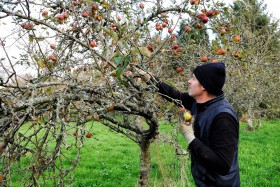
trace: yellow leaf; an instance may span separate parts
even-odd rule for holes
[[[151,57],[151,52],[145,47],[138,47],[139,50],[141,54],[147,56],[147,57]]]
[[[44,67],[45,69],[45,66],[44,61],[40,60],[38,62],[39,67],[43,69]]]
[[[46,94],[49,95],[53,93],[51,92],[53,92],[51,87],[48,87],[46,90]]]
[[[105,9],[109,7],[109,3],[105,1],[103,1],[102,4],[103,8],[105,8]]]
[[[92,116],[88,115],[90,116],[86,116],[87,121],[88,120],[92,120]]]

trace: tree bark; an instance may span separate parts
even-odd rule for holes
[[[247,130],[253,130],[253,117],[252,108],[253,107],[249,106],[248,113],[248,121]]]
[[[140,143],[140,175],[138,185],[138,187],[147,187],[149,183],[150,177],[151,160],[150,156],[150,152],[149,147],[150,147],[150,143],[149,139],[146,139]]]

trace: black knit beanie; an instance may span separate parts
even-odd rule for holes
[[[201,65],[196,67],[193,72],[197,79],[200,83],[206,90],[209,93],[216,96],[220,95],[223,93],[222,89],[225,82],[226,74],[225,66],[224,63],[220,62],[218,63],[209,63]]]

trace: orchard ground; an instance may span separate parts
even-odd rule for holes
[[[97,122],[94,122],[89,126],[93,126],[92,131],[93,137],[85,140],[85,144],[80,156],[81,158],[80,162],[73,174],[72,186],[96,186],[100,187],[117,186],[136,186],[139,175],[139,149],[138,145],[134,143],[124,136],[111,131],[107,128]],[[279,144],[280,140],[279,134],[280,128],[280,119],[263,121],[262,126],[252,131],[246,131],[247,124],[241,122],[240,130],[239,159],[241,182],[241,186],[251,187],[260,186],[280,186],[280,164],[280,157],[278,156],[280,148]],[[151,148],[152,167],[151,174],[150,186],[195,186],[190,172],[190,162],[189,155],[176,155],[172,144],[160,141],[152,143]],[[160,127],[160,136],[165,137],[169,137],[178,138],[178,142],[186,149],[187,145],[180,134],[174,136],[174,128],[169,124],[162,124]],[[13,180],[13,185],[18,187],[24,176],[15,166],[14,172],[19,174]],[[64,153],[70,157],[72,153],[75,157],[75,150],[70,150]],[[69,138],[69,143],[75,141],[75,136]],[[66,167],[72,163],[70,161],[62,163]],[[42,183],[43,186],[54,186],[50,183]]]

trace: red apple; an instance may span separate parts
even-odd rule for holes
[[[86,136],[86,138],[91,138],[92,136],[92,134],[91,133],[87,133]]]
[[[184,28],[183,28],[185,32],[190,32],[191,30],[192,29],[188,26],[184,26]]]
[[[48,11],[46,10],[45,9],[42,13],[43,16],[48,16]]]
[[[25,28],[25,23],[21,23],[20,25],[24,30]]]
[[[58,21],[63,21],[64,19],[64,15],[61,14],[57,16]]]
[[[84,17],[88,17],[89,15],[88,11],[86,11],[81,14],[83,18]]]
[[[203,62],[207,62],[208,61],[208,57],[206,55],[202,55],[200,58],[201,61]]]
[[[167,25],[167,23],[163,22],[162,25],[162,26],[164,29]]]
[[[77,137],[79,135],[77,134],[79,133],[75,132],[74,131],[73,136]]]
[[[210,19],[206,16],[205,15],[202,19],[202,20],[203,23],[207,23],[209,20]]]
[[[178,52],[182,52],[184,50],[180,47],[178,47],[176,51]]]
[[[233,35],[233,41],[237,43],[239,43],[241,41],[241,37],[239,35],[235,35],[234,37]]]
[[[193,5],[198,5],[200,2],[200,0],[190,0],[190,4]]]
[[[69,14],[66,12],[63,13],[64,19],[65,19],[69,18]]]
[[[156,24],[156,29],[157,31],[162,30],[162,26],[158,24]]]
[[[172,33],[173,31],[173,29],[172,28],[168,28],[168,33]]]
[[[215,13],[211,10],[210,9],[207,13],[206,11],[206,15],[209,17],[212,17],[214,14]]]
[[[191,5],[194,5],[196,1],[197,0],[191,0],[189,1]]]
[[[53,60],[51,61],[56,61],[57,59],[58,58],[54,55],[50,55],[52,56],[49,56],[49,59]]]
[[[144,3],[140,3],[139,6],[141,9],[144,9],[145,6]]]
[[[150,52],[153,52],[153,46],[150,44],[149,45],[148,43],[147,48]]]
[[[95,41],[91,41],[90,44],[91,47],[96,47],[96,42]]]
[[[113,104],[112,106],[108,106],[107,109],[108,111],[112,111],[116,108],[115,107]]]
[[[203,26],[199,23],[196,23],[196,28],[201,29],[202,27]]]
[[[179,73],[183,71],[181,67],[177,67],[176,69],[177,73]]]
[[[173,49],[175,50],[179,48],[179,45],[177,44],[173,44]]]
[[[201,19],[207,15],[204,13],[202,13],[197,16],[200,20]]]
[[[221,28],[219,32],[220,32],[221,36],[222,35],[226,34],[226,29],[225,28]]]
[[[214,59],[211,60],[212,63],[214,63],[218,62],[218,60],[214,58]]]
[[[54,44],[52,44],[50,45],[51,49],[55,49],[56,47],[56,45]]]
[[[97,4],[93,4],[92,7],[93,10],[97,10],[98,9],[98,5]]]
[[[220,49],[219,49],[215,51],[216,53],[216,54],[220,55],[224,55],[226,52],[226,50],[222,48]]]
[[[185,108],[182,107],[178,110],[181,112],[185,112]]]
[[[220,12],[218,10],[214,10],[213,13],[214,15],[218,15]]]

